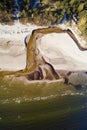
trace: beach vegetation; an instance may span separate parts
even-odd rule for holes
[[[78,22],[78,26],[81,31],[84,35],[87,35],[87,10],[85,10],[80,13],[78,18],[79,18]]]
[[[66,22],[72,20],[76,20],[77,25],[84,35],[87,31],[86,22],[87,5],[87,1],[83,0],[65,0],[49,0],[41,1],[37,7],[33,8],[31,8],[31,5],[30,0],[23,0],[21,3],[21,0],[19,0],[18,3],[18,4],[20,7],[19,17],[21,22],[31,22],[35,24],[42,25],[52,25],[62,23],[64,20],[64,18]],[[6,22],[4,23],[14,22],[14,18],[15,19],[13,14],[16,9],[17,11],[17,7],[14,7],[14,1],[10,0],[8,1],[6,0],[2,0],[4,1],[0,1],[0,21],[1,23]],[[66,18],[65,16],[66,14]],[[83,26],[84,24],[84,28]]]

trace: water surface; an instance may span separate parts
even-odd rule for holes
[[[12,130],[55,130],[86,130],[87,128],[87,86],[84,86],[84,88],[77,89],[72,86],[68,86],[61,83],[48,83],[50,84],[44,83],[35,83],[24,85],[23,82],[15,82],[11,80],[5,80],[1,78],[0,83],[0,130]]]

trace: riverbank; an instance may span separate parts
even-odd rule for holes
[[[49,33],[45,35],[41,38],[37,39],[38,48],[40,52],[40,53],[45,59],[45,60],[53,66],[55,70],[59,72],[60,70],[65,71],[79,71],[86,72],[87,70],[87,62],[86,58],[87,56],[87,52],[85,49],[84,51],[79,49],[79,48],[75,42],[69,34],[64,32],[60,33],[56,33],[54,32],[50,34]],[[31,35],[32,31],[39,28],[43,28],[42,27],[29,24],[24,25],[19,23],[15,23],[15,24],[11,26],[5,25],[0,25],[0,70],[3,71],[17,71],[23,69],[25,69],[26,65],[26,48],[24,43],[24,39],[27,35]],[[79,43],[85,47],[86,47],[86,42],[80,41],[80,38],[78,37],[73,28],[73,30],[72,30],[77,39],[78,42],[79,40]],[[64,30],[68,28],[64,25],[57,25]]]

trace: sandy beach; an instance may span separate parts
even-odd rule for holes
[[[31,34],[32,30],[36,29],[38,27],[34,25],[32,27],[30,24],[24,25],[19,23],[15,23],[15,24],[10,26],[8,25],[0,25],[0,70],[10,70],[10,71],[14,70],[12,71],[17,70],[24,69],[26,65],[26,48],[24,43],[24,39],[26,36]]]
[[[58,33],[51,33],[53,34],[48,34],[43,36],[41,39],[37,40],[38,44],[38,49],[39,47],[40,52],[48,62],[52,64],[56,70],[71,70],[75,71],[80,70],[87,70],[87,51],[81,51],[71,37],[66,33],[56,34]],[[0,70],[17,70],[24,69],[26,66],[26,48],[24,42],[24,38],[28,35],[30,35],[33,30],[39,28],[41,28],[37,26],[28,24],[24,25],[19,23],[15,23],[15,24],[11,26],[7,25],[0,25]]]
[[[48,34],[42,37],[40,45],[40,47],[39,47],[42,54],[45,58],[48,61],[53,65],[56,70],[58,69],[59,70],[71,70],[76,71],[83,70],[87,70],[87,62],[86,57],[87,59],[87,51],[83,51],[79,49],[77,45],[71,37],[66,33],[51,33],[53,34]]]

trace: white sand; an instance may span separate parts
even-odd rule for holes
[[[0,25],[0,70],[17,70],[24,69],[26,65],[26,50],[24,42],[24,38],[28,35],[31,34],[32,30],[36,29],[38,27],[34,25],[33,26],[29,24],[25,25],[19,24],[21,23],[17,23],[11,26],[7,25]]]
[[[76,44],[68,34],[66,33],[56,34],[58,33],[51,33],[53,34],[48,34],[44,36],[36,42],[40,41],[38,43],[40,51],[47,61],[53,65],[55,69],[60,70],[58,69],[67,70],[87,70],[87,51],[80,51]],[[5,25],[0,25],[0,69],[3,70],[17,70],[24,69],[26,65],[26,51],[24,41],[25,36],[29,34],[31,34],[32,30],[33,30],[39,27],[33,25],[33,26],[29,24],[25,25],[19,24],[18,23],[16,24],[11,26]]]
[[[55,69],[60,70],[58,69],[67,70],[87,70],[87,51],[81,51],[71,37],[66,33],[51,33],[53,34],[48,34],[43,37],[42,36],[41,42],[39,48],[42,54],[48,62],[52,64],[53,65]]]

